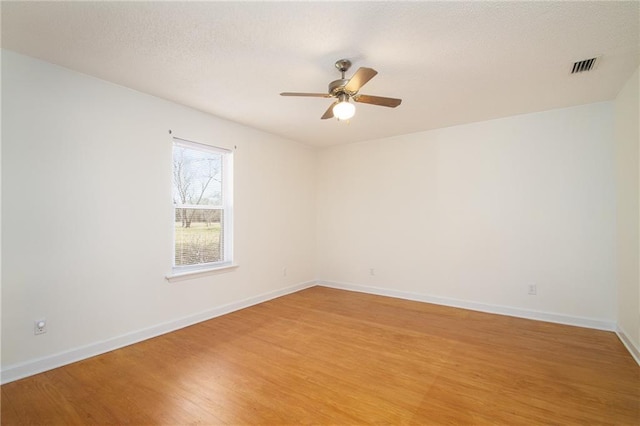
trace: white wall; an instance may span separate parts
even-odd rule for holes
[[[618,327],[623,332],[628,344],[635,346],[636,357],[640,360],[640,240],[639,232],[640,218],[640,187],[639,148],[640,132],[639,127],[640,107],[640,97],[639,72],[637,69],[617,97],[615,103],[615,133],[617,200],[617,262],[618,284]]]
[[[446,303],[471,302],[470,306],[509,307],[522,312],[540,311],[556,315],[564,320],[574,318],[592,320],[606,328],[615,322],[615,197],[613,159],[613,103],[607,102],[507,118],[325,149],[320,152],[318,167],[318,240],[319,277],[331,284],[350,288],[383,289],[382,293],[432,297]],[[528,284],[537,284],[537,296],[527,295]]]
[[[315,279],[315,152],[308,147],[204,114],[190,109],[8,51],[2,51],[2,370],[105,341],[115,343],[128,341],[117,337],[168,324],[251,298],[274,294]],[[235,149],[235,258],[240,267],[235,271],[174,283],[164,279],[172,267],[171,143],[170,128],[175,136]],[[33,321],[42,317],[48,320],[48,333],[34,337]],[[281,268],[288,267],[286,278]]]

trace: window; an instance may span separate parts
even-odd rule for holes
[[[174,138],[173,149],[173,193],[174,215],[174,273],[205,270],[231,265],[232,261],[232,153],[228,150]]]

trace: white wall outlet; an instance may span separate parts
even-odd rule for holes
[[[528,294],[531,295],[537,295],[537,285],[535,284],[529,284],[528,287]]]
[[[371,276],[374,276],[375,275],[375,271],[374,268],[370,268],[370,269],[369,271]]]
[[[43,334],[47,332],[47,328],[46,319],[42,319],[34,321],[34,334],[36,335]]]
[[[287,274],[287,269],[288,268],[284,267],[282,269],[283,276],[285,276],[286,278]]]

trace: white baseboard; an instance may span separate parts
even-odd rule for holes
[[[627,333],[622,329],[618,325],[616,329],[616,333],[623,344],[630,353],[638,365],[640,366],[640,348],[637,347],[629,337]]]
[[[2,369],[0,382],[4,384],[95,356],[108,352],[164,334],[235,311],[311,287],[316,285],[316,281],[310,281],[282,289],[270,292],[235,302],[175,320],[170,321],[103,341],[99,341],[85,346],[76,348],[60,353],[8,366]]]
[[[328,287],[404,299],[460,308],[483,312],[536,320],[608,331],[616,331],[615,323],[602,320],[551,313],[475,302],[450,298],[414,293],[356,284],[327,281],[318,281],[317,285]]]

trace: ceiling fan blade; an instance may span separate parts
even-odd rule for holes
[[[353,97],[354,102],[364,103],[394,108],[401,104],[402,100],[401,99],[376,96],[366,95],[357,95]]]
[[[333,107],[339,102],[337,101],[333,103],[332,103],[328,109],[325,112],[321,118],[322,119],[329,119],[334,117],[333,111]]]
[[[324,93],[326,94],[318,93],[308,93],[288,92],[284,92],[279,94],[282,96],[288,96],[309,97],[319,97],[326,98],[331,97],[331,95]]]
[[[377,74],[375,70],[370,68],[360,67],[345,86],[344,90],[347,92],[354,93],[356,92]]]

